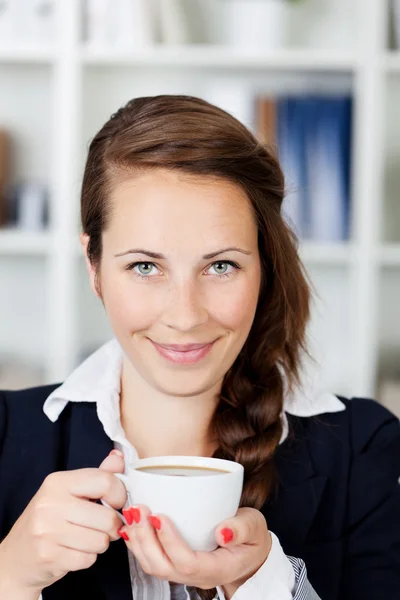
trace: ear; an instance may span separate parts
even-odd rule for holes
[[[95,281],[96,272],[88,257],[88,253],[87,252],[90,239],[89,235],[85,233],[80,233],[80,240],[83,250],[85,261],[89,276],[90,284],[92,291],[97,297],[101,297],[96,288]]]

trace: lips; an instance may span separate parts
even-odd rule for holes
[[[177,352],[188,352],[193,350],[197,350],[206,346],[214,342],[205,342],[207,343],[197,344],[187,344],[183,345],[177,344],[163,344],[157,343],[157,345],[168,350],[171,350]]]
[[[168,345],[162,345],[150,340],[160,355],[164,358],[173,363],[184,365],[189,365],[197,363],[206,357],[210,352],[216,340],[210,343],[204,344]]]

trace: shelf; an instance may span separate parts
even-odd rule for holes
[[[381,62],[382,68],[388,72],[396,74],[396,73],[400,73],[400,50],[394,50],[390,51],[386,51],[383,55]]]
[[[388,51],[384,53],[384,54],[381,60],[381,64],[382,68],[389,72],[396,72],[400,71],[400,51]]]
[[[0,256],[7,255],[46,255],[50,246],[50,236],[49,232],[37,232],[21,231],[17,229],[0,229]]]
[[[160,45],[133,51],[123,51],[98,48],[83,47],[80,54],[82,63],[88,65],[172,66],[181,67],[189,66],[234,68],[244,67],[257,69],[257,68],[316,71],[355,71],[358,66],[357,56],[347,52],[326,52],[322,51],[287,49],[278,53],[262,54],[246,53],[242,51],[222,46],[200,44],[182,46],[164,46]]]
[[[354,243],[347,242],[327,243],[306,241],[299,244],[299,252],[301,259],[306,263],[310,264],[333,265],[349,265],[356,255],[356,251]]]
[[[77,210],[77,193],[87,152],[87,142],[110,116],[131,97],[163,93],[207,94],[215,101],[214,84],[234,81],[233,89],[244,89],[243,97],[230,97],[230,87],[226,86],[227,106],[232,99],[231,112],[238,111],[256,93],[346,93],[355,93],[352,194],[355,237],[345,242],[331,243],[303,240],[298,252],[322,300],[316,306],[312,332],[323,350],[316,358],[327,363],[329,382],[349,394],[373,397],[378,363],[381,359],[382,349],[400,339],[393,322],[399,297],[400,244],[377,242],[380,209],[393,221],[397,214],[389,211],[385,196],[396,201],[396,170],[399,164],[396,124],[397,81],[400,73],[400,51],[392,52],[382,48],[384,40],[382,24],[388,20],[387,3],[380,0],[350,3],[343,0],[325,1],[324,15],[305,5],[290,18],[290,42],[303,45],[269,52],[206,44],[174,46],[160,44],[144,49],[123,49],[85,45],[80,41],[83,29],[82,0],[56,0],[58,21],[54,45],[42,40],[28,46],[19,35],[7,42],[0,39],[1,118],[16,135],[16,180],[34,178],[52,182],[52,228],[40,233],[0,229],[0,283],[6,291],[1,296],[0,340],[21,359],[38,358],[45,367],[45,382],[63,381],[76,365],[76,357],[106,337],[108,322],[98,299],[91,292],[78,235]],[[203,33],[222,35],[225,24],[209,13],[203,23],[196,8],[189,21],[197,40]],[[380,277],[386,282],[383,294],[376,294]],[[383,239],[397,240],[392,228]],[[390,135],[382,140],[382,128],[388,128]],[[342,7],[352,4],[345,19]],[[382,332],[369,325],[379,321]],[[386,95],[386,85],[396,87]]]
[[[29,45],[19,45],[14,47],[10,46],[0,46],[0,63],[13,63],[46,64],[51,65],[54,61],[54,53],[51,48],[41,47]]]
[[[381,266],[396,266],[400,267],[400,243],[395,243],[393,244],[385,244],[381,245],[378,251],[378,255]]]

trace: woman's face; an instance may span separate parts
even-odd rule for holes
[[[111,197],[112,211],[109,227],[103,233],[103,251],[99,275],[99,289],[112,329],[136,373],[154,388],[169,395],[180,396],[197,395],[218,386],[243,347],[253,322],[260,288],[261,270],[257,239],[257,227],[245,194],[240,188],[229,182],[206,177],[195,179],[162,169],[133,177],[116,187]],[[156,345],[181,345],[214,343],[209,347],[196,352],[177,352],[166,357]],[[89,266],[92,288],[95,292],[94,271]],[[88,236],[82,236],[82,242],[86,245]]]

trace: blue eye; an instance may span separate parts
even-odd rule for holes
[[[218,266],[225,265],[226,267],[231,266],[233,269],[233,271],[228,271],[226,270],[222,273],[217,273],[218,278],[219,277],[229,277],[234,273],[232,272],[241,268],[238,265],[232,261],[219,261],[212,264],[211,267],[215,268],[216,264]]]
[[[150,262],[136,262],[128,265],[127,264],[126,270],[133,271],[136,276],[142,279],[149,279],[149,274],[151,271],[152,267],[155,267],[154,263]],[[137,266],[139,269],[145,265],[145,269],[142,271],[137,272],[136,270]]]
[[[154,263],[145,261],[139,262],[139,261],[127,265],[126,270],[133,271],[135,275],[141,279],[149,279],[153,276],[150,277],[151,269],[157,267]],[[227,269],[222,273],[216,273],[216,276],[220,278],[225,277],[229,277],[233,275],[235,270],[240,270],[241,268],[236,262],[230,261],[215,261],[209,268],[222,265],[231,266],[233,270],[227,272]],[[145,265],[145,270],[136,271],[137,266],[139,269]]]

